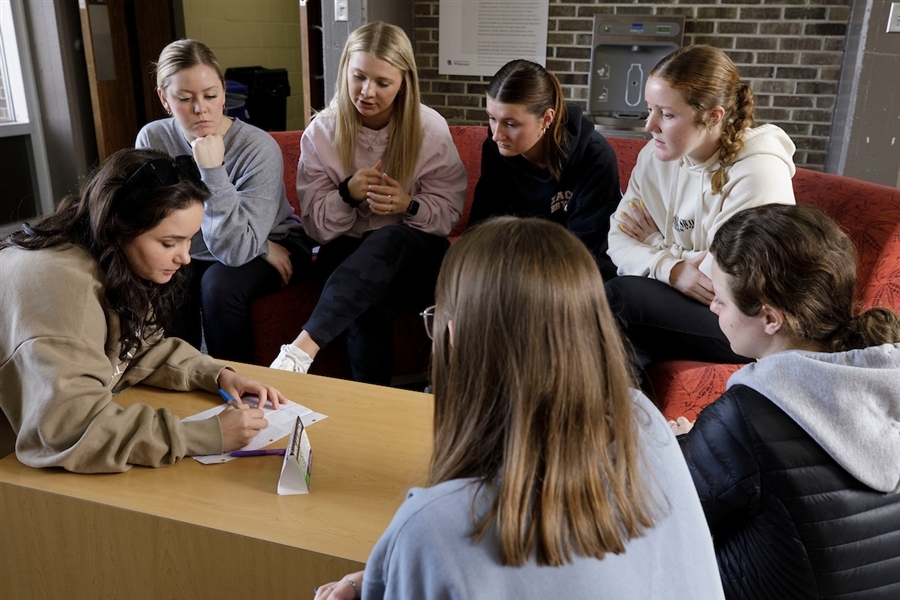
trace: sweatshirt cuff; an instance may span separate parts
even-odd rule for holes
[[[221,454],[223,450],[223,436],[218,416],[198,421],[181,422],[185,443],[185,456],[194,456],[214,454]]]
[[[217,393],[218,389],[217,381],[219,374],[222,370],[230,367],[217,362],[207,355],[200,355],[191,367],[189,375],[189,389],[201,389],[213,393]]]
[[[201,176],[202,181],[211,189],[220,189],[227,185],[230,185],[227,170],[224,165],[223,166],[210,168],[200,168]]]
[[[656,279],[668,285],[671,285],[670,280],[671,272],[675,265],[684,260],[685,259],[677,258],[672,256],[668,256],[660,261],[653,275]]]

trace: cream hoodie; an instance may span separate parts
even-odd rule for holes
[[[180,339],[155,340],[126,362],[119,362],[119,316],[104,304],[104,277],[91,254],[76,245],[43,250],[2,249],[0,258],[0,406],[16,434],[15,449],[19,461],[34,467],[58,466],[74,472],[120,472],[135,464],[157,467],[172,464],[186,455],[220,453],[223,441],[218,418],[184,423],[167,409],[156,410],[145,404],[133,404],[124,409],[112,401],[113,395],[138,382],[172,390],[204,389],[216,393],[218,373],[224,368]],[[0,446],[9,447],[9,440],[3,440]]]
[[[691,258],[708,249],[718,228],[734,214],[745,208],[771,203],[795,204],[791,180],[796,170],[792,160],[795,146],[785,132],[772,124],[746,130],[744,137],[745,145],[734,163],[727,169],[727,182],[720,194],[713,195],[711,191],[712,176],[718,168],[718,153],[702,164],[693,164],[688,157],[666,162],[656,159],[654,142],[649,142],[640,152],[625,194],[611,220],[609,239],[609,255],[617,266],[619,275],[649,276],[668,284],[672,268],[679,262]],[[642,242],[637,242],[619,229],[622,210],[629,214],[629,202],[645,203],[659,230]],[[708,254],[699,268],[710,277],[711,258]]]

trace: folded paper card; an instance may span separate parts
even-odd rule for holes
[[[298,416],[287,445],[277,489],[278,495],[305,494],[309,492],[311,473],[312,453],[305,427]]]

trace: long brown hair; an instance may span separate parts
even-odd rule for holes
[[[528,113],[539,119],[544,115],[547,109],[554,109],[555,116],[541,139],[550,172],[556,180],[560,179],[567,156],[566,145],[566,127],[568,120],[567,111],[560,84],[556,76],[539,64],[523,59],[517,59],[507,63],[491,79],[486,93],[494,101],[504,104],[516,104],[524,106]]]
[[[732,165],[744,145],[743,138],[745,129],[754,125],[754,110],[755,100],[751,88],[740,80],[738,70],[728,56],[720,50],[707,45],[693,45],[676,50],[665,57],[651,70],[650,75],[664,80],[682,95],[686,103],[694,108],[696,124],[711,127],[706,112],[720,105],[724,110],[723,127],[718,146],[720,168],[712,175],[712,194],[720,194],[727,181],[726,167]]]
[[[900,342],[900,316],[888,309],[874,308],[854,317],[853,304],[856,281],[856,253],[852,242],[834,221],[816,207],[798,205],[769,204],[744,210],[733,216],[716,232],[710,250],[719,268],[731,277],[731,295],[739,310],[749,316],[756,316],[765,303],[782,311],[786,330],[794,343],[816,342],[826,351],[835,352],[863,348],[879,344]]]
[[[498,217],[467,231],[446,256],[437,282],[432,377],[435,395],[434,440],[429,486],[457,478],[473,478],[497,491],[490,511],[475,527],[472,535],[480,539],[489,531],[497,531],[503,565],[523,565],[536,550],[538,564],[559,565],[572,561],[573,553],[600,558],[608,552],[623,553],[626,542],[653,526],[653,510],[639,466],[640,452],[630,378],[622,343],[604,293],[603,283],[593,258],[581,242],[560,225],[545,220]],[[453,321],[452,344],[447,322]]]
[[[383,60],[400,71],[403,82],[394,100],[394,105],[389,124],[389,140],[382,170],[404,185],[409,184],[420,152],[423,135],[420,116],[420,94],[415,58],[410,41],[402,29],[396,26],[381,22],[373,22],[362,26],[350,34],[341,55],[335,93],[330,105],[320,114],[334,115],[336,127],[334,142],[348,176],[361,167],[354,163],[360,117],[350,95],[347,78],[351,54],[355,52],[366,52],[378,59]]]
[[[196,179],[176,168],[178,182],[172,185],[128,185],[129,178],[148,162],[160,159],[173,160],[161,151],[150,149],[123,149],[113,154],[85,180],[79,193],[65,197],[55,211],[34,225],[24,224],[21,229],[0,240],[0,250],[6,247],[36,250],[71,244],[84,248],[94,257],[105,276],[105,298],[107,305],[120,316],[120,361],[142,347],[144,339],[168,326],[186,285],[186,269],[179,269],[168,283],[158,284],[141,279],[134,271],[120,245],[152,229],[174,211],[188,208],[192,203],[204,203],[210,194],[196,172]]]

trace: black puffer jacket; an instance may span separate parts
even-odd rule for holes
[[[713,535],[719,566],[727,599],[772,599],[839,598],[843,600],[900,599],[900,494],[879,492],[867,487],[842,468],[790,416],[763,395],[745,385],[736,385],[700,413],[692,432],[679,438]]]

